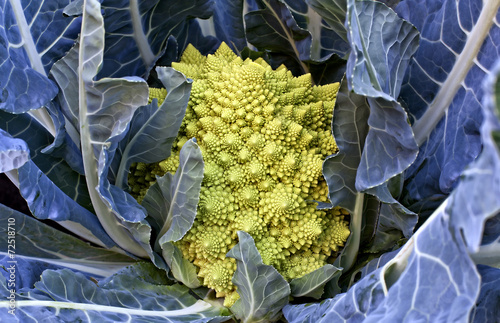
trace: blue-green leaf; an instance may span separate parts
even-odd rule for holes
[[[136,261],[135,260],[123,254],[117,253],[116,250],[94,247],[83,241],[77,238],[52,227],[24,214],[6,207],[0,203],[0,223],[6,224],[0,227],[0,250],[7,251],[9,238],[8,231],[10,228],[15,234],[15,256],[24,256],[28,259],[40,259],[47,263],[57,266],[62,266],[98,276],[106,277],[114,273],[119,269]],[[91,232],[87,228],[93,228],[89,225],[81,231],[86,231]],[[96,229],[93,229],[94,232],[90,233],[96,235]],[[13,224],[8,228],[8,223]]]
[[[400,251],[400,249],[399,249],[388,252],[387,252],[383,254],[379,257],[372,260],[362,268],[361,273],[361,278],[363,278],[368,275],[370,274],[379,268],[382,267],[396,256]]]
[[[268,322],[278,319],[281,314],[281,310],[288,302],[288,298],[290,294],[290,286],[274,267],[263,264],[262,259],[255,245],[252,237],[247,233],[242,231],[238,231],[239,243],[228,252],[227,257],[235,258],[237,265],[232,281],[237,287],[237,291],[240,297],[230,309],[235,314],[237,318],[246,323],[255,322]]]
[[[496,322],[500,317],[500,308],[498,305],[498,301],[500,298],[500,290],[498,287],[500,283],[500,269],[481,265],[482,266],[478,266],[478,270],[481,275],[481,289],[474,312],[472,313],[470,322],[478,323],[485,322]]]
[[[370,243],[363,246],[365,252],[376,253],[393,249],[397,242],[403,239],[408,239],[412,235],[419,216],[405,208],[401,204],[397,203],[382,203],[380,206],[377,225],[376,229]]]
[[[343,57],[349,53],[350,49],[347,37],[347,31],[345,26],[345,22],[347,6],[347,0],[306,0],[307,4],[317,12],[322,17],[321,28],[321,41],[322,53],[326,52],[334,52]]]
[[[376,273],[360,281],[349,290],[348,293],[342,294],[335,298],[316,303],[311,303],[296,305],[286,305],[283,310],[284,316],[289,323],[317,323],[338,322],[351,320],[354,322],[366,320],[366,313],[381,302],[384,295],[384,287],[379,278],[379,272]]]
[[[245,29],[243,19],[244,2],[247,0],[217,0],[217,4],[214,8],[213,22],[213,27],[218,39],[223,41],[235,51],[239,52],[244,49],[247,45],[245,34]],[[227,26],[231,26],[231,28],[227,28]]]
[[[393,196],[399,196],[401,189],[401,184],[402,176],[396,176],[384,184],[366,191],[371,194],[377,197],[382,203],[378,211],[379,214],[377,223],[377,227],[374,236],[368,245],[365,245],[365,251],[372,253],[391,250],[398,241],[404,238],[409,239],[412,235],[418,220],[418,216],[414,213],[406,208],[397,201]],[[388,187],[393,185],[392,190]]]
[[[347,0],[336,0],[332,1],[318,0],[306,0],[307,4],[320,14],[320,15],[331,28],[346,42],[348,41],[347,36],[347,31],[345,25],[346,14],[347,6]]]
[[[213,12],[214,0],[175,0],[163,1],[155,0],[139,1],[117,0],[103,0],[102,5],[106,41],[103,56],[103,67],[97,76],[98,78],[111,77],[139,76],[146,78],[158,59],[163,53],[165,44],[169,36],[179,38],[188,25],[189,20],[196,17],[207,18],[211,16]]]
[[[366,98],[348,90],[344,81],[338,94],[332,125],[333,132],[339,151],[336,155],[328,156],[323,165],[323,174],[329,187],[329,198],[333,206],[339,206],[348,210],[351,216],[350,228],[351,234],[335,264],[347,270],[352,266],[360,249],[375,251],[385,250],[393,247],[394,243],[404,236],[410,237],[417,220],[416,215],[407,210],[392,197],[386,185],[365,192],[370,194],[361,193],[356,187],[356,179],[362,158],[362,154],[366,144],[365,139],[370,130],[369,123],[370,107]],[[375,205],[374,212],[366,209]],[[380,202],[388,203],[381,207]]]
[[[148,219],[155,230],[158,237],[155,246],[155,250],[159,251],[162,244],[168,242],[174,242],[180,240],[191,227],[195,219],[203,175],[204,165],[202,155],[200,149],[193,139],[186,141],[180,152],[179,166],[175,175],[168,173],[161,177],[157,178],[156,183],[151,186],[144,199],[143,205],[148,211]]]
[[[159,275],[158,270],[152,265],[139,264],[131,268],[126,268],[103,282],[98,284],[88,279],[84,275],[67,270],[48,270],[44,271],[39,282],[35,283],[34,288],[30,291],[24,290],[24,295],[17,295],[15,317],[5,311],[0,312],[0,318],[5,321],[17,320],[23,322],[89,322],[102,321],[115,322],[136,321],[159,322],[221,322],[229,318],[221,316],[223,308],[214,306],[191,296],[187,287],[179,285],[159,285],[153,281]],[[7,299],[0,302],[0,307],[7,308],[9,304]],[[0,285],[5,286],[5,279],[2,275],[0,279]]]
[[[382,98],[368,98],[367,100],[370,106],[370,115],[368,119],[368,124],[370,129],[365,140],[365,144],[361,160],[356,177],[356,187],[359,191],[363,191],[384,184],[390,179],[400,174],[410,166],[414,161],[418,153],[418,149],[410,126],[407,122],[407,115],[398,103],[394,101],[388,101]]]
[[[13,113],[23,113],[33,109],[37,109],[49,103],[57,95],[57,86],[46,77],[53,63],[61,57],[72,46],[80,30],[80,18],[63,16],[62,11],[69,2],[68,0],[26,2],[18,1],[0,1],[0,37],[1,41],[0,50],[0,109]]]
[[[78,64],[79,54],[79,49],[80,45],[77,43],[65,56],[53,65],[50,71],[50,75],[57,83],[60,89],[57,98],[60,106],[60,110],[65,117],[68,123],[76,129],[79,129],[79,87],[77,69],[74,67]]]
[[[16,138],[24,140],[30,149],[30,157],[32,162],[63,192],[73,200],[73,203],[78,204],[91,211],[93,210],[86,184],[84,176],[71,167],[66,158],[56,157],[54,152],[51,154],[44,153],[54,138],[46,129],[27,113],[21,114],[9,114],[0,110],[0,127]],[[81,153],[75,145],[69,146],[73,141],[66,141],[64,146],[68,151],[67,157],[73,161],[72,165],[78,164],[82,163],[81,157]],[[75,168],[82,169],[84,165],[80,165]],[[34,182],[39,179],[33,179]],[[27,188],[31,190],[34,188]]]
[[[345,293],[321,303],[296,305],[287,305],[283,310],[288,322],[330,322],[342,320],[359,320],[365,322],[377,322],[386,321],[390,322],[415,321],[438,321],[467,322],[479,292],[480,278],[473,263],[467,253],[460,235],[453,235],[450,231],[449,215],[445,211],[446,207],[444,204],[435,214],[431,220],[427,221],[417,234],[413,236],[409,245],[402,249],[396,257],[358,282]]]
[[[338,1],[329,1],[325,4],[321,4],[317,1],[289,0],[282,0],[288,7],[299,27],[309,31],[312,37],[310,57],[316,61],[323,61],[334,53],[343,58],[350,49],[345,36],[346,32],[344,25],[346,5],[345,0],[343,5]],[[338,19],[342,20],[341,25],[340,33],[337,33],[336,24],[333,28],[330,24],[331,13],[331,9]],[[323,5],[329,8],[327,10]]]
[[[164,242],[161,246],[162,250],[161,253],[163,257],[167,263],[175,279],[179,282],[181,282],[186,286],[192,289],[197,288],[201,286],[201,282],[198,276],[197,271],[197,267],[183,256],[183,255],[179,248],[171,242]]]
[[[182,257],[182,253],[171,243],[180,240],[192,226],[196,215],[204,168],[203,158],[200,149],[193,139],[186,141],[180,152],[179,166],[175,175],[168,173],[161,177],[149,188],[142,203],[148,212],[148,220],[153,230],[154,244],[154,251],[162,255],[172,272],[175,278],[191,288],[199,287],[200,285],[194,265]]]
[[[78,16],[82,15],[83,11],[83,8],[84,0],[75,0],[71,2],[64,8],[63,13],[64,15],[69,16]]]
[[[401,101],[406,104],[413,123],[413,130],[420,149],[417,159],[405,174],[406,181],[402,199],[408,208],[427,217],[451,192],[456,186],[463,171],[481,152],[482,143],[480,129],[483,118],[482,114],[483,100],[483,79],[491,72],[495,62],[499,58],[500,44],[496,41],[500,34],[500,29],[498,25],[500,4],[497,0],[481,1],[470,0],[454,1],[410,0],[401,2],[396,8],[397,12],[421,31],[421,40],[419,48],[409,65],[401,90]]]
[[[380,185],[403,171],[411,165],[417,156],[418,149],[405,112],[396,100],[399,95],[404,74],[412,56],[418,48],[419,34],[414,26],[400,18],[390,9],[380,2],[348,0],[346,23],[348,30],[348,39],[352,49],[348,60],[346,77],[350,88],[358,94],[367,96],[370,107],[370,116],[368,122],[370,130],[367,136],[359,170],[357,174],[356,187],[360,191]]]
[[[359,194],[355,185],[356,181],[357,169],[360,163],[366,136],[369,130],[367,122],[370,112],[368,104],[365,97],[349,91],[348,90],[344,81],[337,95],[336,105],[332,122],[333,135],[339,150],[336,154],[327,157],[323,165],[323,174],[327,182],[329,190],[329,199],[334,206],[340,206],[352,212],[354,212],[356,196]]]
[[[328,156],[323,165],[323,173],[329,189],[329,198],[333,206],[339,206],[345,208],[351,214],[350,229],[351,233],[340,256],[337,258],[338,266],[348,270],[353,264],[359,250],[362,232],[363,214],[366,195],[356,190],[356,176],[364,145],[364,141],[369,129],[367,123],[369,113],[369,107],[365,98],[348,90],[344,81],[338,93],[332,124],[333,134],[340,152],[334,155]]]
[[[60,188],[53,183],[32,161],[29,161],[18,169],[20,193],[27,202],[31,212],[37,219],[48,219],[68,224],[69,226],[76,225],[81,226],[83,230],[77,230],[87,239],[102,246],[112,247],[116,244],[108,235],[95,215],[88,210],[78,204],[70,197],[62,192]]]
[[[156,70],[159,78],[167,91],[167,96],[159,108],[155,102],[143,107],[139,108],[136,112],[130,124],[130,129],[125,137],[120,143],[114,158],[120,164],[116,167],[115,183],[119,188],[127,188],[127,178],[130,165],[134,162],[152,163],[161,161],[169,157],[173,141],[177,137],[178,131],[183,120],[190,93],[192,81],[187,79],[183,74],[168,67],[158,67]]]
[[[286,4],[278,0],[263,0],[259,2],[260,10],[251,11],[245,15],[246,34],[248,41],[260,50],[267,50],[279,56],[284,55],[287,59],[285,63],[289,69],[296,73],[302,74],[307,72],[307,68],[302,61],[310,58],[311,36],[309,32],[299,27],[293,17]]]
[[[454,215],[452,219],[453,225],[464,233],[469,252],[476,252],[480,246],[486,220],[495,216],[500,212],[500,173],[500,150],[494,138],[494,133],[500,131],[500,122],[497,114],[499,103],[497,99],[500,95],[500,58],[484,85],[484,121],[481,129],[482,145],[482,151],[478,158],[465,170],[459,184],[451,195],[450,210]]]
[[[349,59],[347,76],[350,88],[360,95],[376,98],[383,98],[389,101],[394,101],[399,95],[405,72],[412,56],[417,49],[419,40],[419,33],[415,27],[406,21],[398,17],[396,13],[380,2],[348,0],[346,23],[348,30],[348,39],[352,48]]]
[[[46,261],[44,259],[27,257],[19,255],[15,255],[14,258],[9,254],[0,251],[0,276],[4,276],[7,281],[7,286],[9,289],[6,293],[0,289],[0,295],[3,298],[12,299],[13,297],[9,290],[13,290],[21,293],[26,289],[31,289],[36,282],[39,281],[41,274],[48,269],[54,270],[65,269],[65,265],[54,262]],[[107,273],[109,276],[117,271],[100,270],[95,268],[82,267],[78,268],[84,271],[80,271],[69,263],[69,264],[73,271],[77,271],[89,278],[98,279],[105,277],[101,274]]]
[[[185,24],[183,24],[183,29],[176,38],[178,52],[176,56],[180,58],[182,53],[189,44],[191,44],[196,48],[204,55],[213,54],[220,45],[221,41],[215,37],[209,34],[205,35],[206,31],[200,26],[199,20],[195,19],[189,21]],[[166,65],[162,61],[160,65]]]
[[[136,109],[147,103],[148,93],[148,87],[145,81],[135,77],[118,79],[104,78],[94,82],[94,78],[101,67],[104,50],[104,24],[99,1],[92,0],[86,1],[83,12],[82,29],[79,44],[71,50],[79,50],[78,61],[70,60],[68,62],[73,70],[78,71],[78,77],[75,81],[79,84],[78,114],[82,152],[87,183],[92,203],[100,222],[113,240],[126,250],[135,255],[148,257],[148,229],[146,223],[142,222],[145,217],[145,210],[128,194],[111,185],[107,179],[108,170],[118,143],[124,136],[128,129],[129,123]]]
[[[75,131],[70,127],[65,128],[64,116],[58,111],[52,99],[57,95],[58,90],[56,84],[51,80],[47,76],[53,64],[63,56],[73,45],[80,31],[80,18],[63,16],[63,9],[70,2],[67,0],[26,2],[20,1],[0,1],[0,39],[2,39],[0,47],[0,110],[18,114],[28,112],[30,117],[38,122],[47,129],[51,137],[47,147],[34,147],[30,145],[32,151],[45,148],[44,153],[49,153],[62,158],[66,158],[71,167],[78,171],[82,171],[80,156],[75,147],[74,140],[67,135]],[[13,134],[24,128],[18,128]]]
[[[140,261],[126,266],[125,266],[111,275],[103,279],[99,280],[98,285],[104,288],[113,289],[118,289],[121,287],[126,290],[136,287],[145,286],[149,284],[158,285],[173,285],[174,282],[168,278],[164,271],[160,270],[149,262]]]
[[[20,139],[14,138],[8,133],[0,128],[0,173],[7,172],[20,167],[29,159],[29,149],[27,145],[24,141]]]
[[[296,297],[311,297],[317,299],[321,297],[324,291],[324,287],[326,283],[332,279],[334,275],[341,273],[341,269],[337,268],[329,264],[327,264],[299,278],[292,279],[290,282],[291,296]]]

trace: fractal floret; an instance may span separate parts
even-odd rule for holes
[[[218,297],[225,297],[225,303],[228,307],[238,299],[236,288],[231,281],[236,265],[234,259],[224,256],[237,242],[237,231],[243,230],[252,236],[265,264],[272,265],[288,280],[300,277],[321,267],[333,259],[350,234],[345,216],[349,214],[344,209],[318,210],[316,201],[327,202],[328,188],[322,174],[322,164],[326,157],[338,150],[331,131],[331,122],[339,83],[313,87],[310,73],[296,78],[283,65],[274,70],[262,59],[242,60],[224,42],[213,55],[203,56],[192,46],[188,46],[179,63],[172,63],[173,67],[193,80],[192,91],[184,119],[170,157],[154,165],[133,164],[129,182],[137,198],[141,200],[155,176],[161,176],[167,172],[174,173],[179,165],[179,153],[182,146],[188,139],[195,137],[202,152],[205,168],[196,218],[191,230],[177,244],[185,257],[200,268],[198,274],[207,287],[215,289]],[[149,96],[162,100],[166,93],[152,88]]]

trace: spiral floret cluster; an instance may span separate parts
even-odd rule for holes
[[[196,219],[191,230],[177,244],[185,257],[199,267],[199,274],[206,286],[215,289],[218,297],[225,297],[225,305],[230,305],[239,298],[230,279],[236,269],[235,260],[224,256],[237,242],[237,230],[244,230],[252,236],[265,264],[272,265],[288,280],[302,276],[328,263],[343,245],[349,235],[347,213],[344,209],[318,210],[316,201],[328,202],[328,188],[322,174],[322,164],[326,157],[336,152],[337,148],[331,130],[331,122],[339,83],[313,87],[310,74],[294,77],[283,65],[274,70],[262,59],[240,59],[224,42],[213,55],[203,56],[192,46],[188,46],[179,63],[172,63],[173,67],[193,79],[192,90],[184,119],[170,157],[166,160],[154,165],[133,164],[129,183],[140,201],[155,176],[175,171],[179,163],[179,153],[182,146],[189,138],[195,137],[202,152],[205,168]],[[165,93],[155,90],[150,97]],[[149,179],[144,181],[146,172]]]

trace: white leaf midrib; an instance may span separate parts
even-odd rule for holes
[[[152,51],[142,26],[138,0],[130,0],[130,10],[131,20],[133,28],[133,36],[137,44],[137,47],[141,56],[143,62],[147,68],[153,64],[155,60],[155,56]]]
[[[148,258],[149,256],[147,252],[125,227],[120,224],[118,218],[113,211],[101,196],[98,190],[99,186],[98,167],[96,156],[94,152],[95,147],[103,144],[92,140],[90,130],[89,111],[87,101],[87,91],[86,86],[93,86],[95,82],[91,79],[96,75],[90,75],[90,71],[94,74],[99,69],[92,64],[102,64],[103,46],[100,39],[101,36],[104,41],[104,23],[103,18],[100,12],[100,2],[96,0],[85,0],[84,3],[82,21],[82,29],[80,37],[80,44],[78,72],[79,98],[79,114],[81,147],[86,181],[90,197],[97,216],[103,227],[106,232],[117,245],[130,253],[143,258]],[[94,53],[89,54],[85,49],[86,43],[96,46],[100,46],[99,50]],[[96,32],[101,34],[96,36]],[[100,56],[97,60],[96,55]]]
[[[9,0],[12,8],[19,31],[21,35],[22,45],[27,55],[33,69],[44,76],[47,76],[41,60],[41,55],[37,52],[35,43],[31,34],[29,25],[28,25],[20,0]],[[55,138],[56,130],[51,118],[45,108],[40,109],[27,112],[36,120]]]
[[[9,0],[15,17],[22,40],[22,45],[26,52],[30,61],[32,68],[39,73],[45,76],[47,76],[44,68],[42,63],[40,54],[37,52],[35,44],[31,35],[30,29],[25,16],[20,0]]]
[[[60,309],[69,309],[85,311],[118,313],[132,316],[132,315],[152,317],[178,317],[195,314],[201,314],[212,307],[209,303],[199,300],[191,306],[176,310],[166,310],[162,311],[154,310],[146,310],[113,306],[109,306],[90,303],[82,303],[70,302],[52,301],[30,300],[20,300],[16,302],[16,308],[31,307],[46,307]],[[7,308],[11,305],[8,300],[6,301],[0,301],[0,308]]]
[[[463,50],[457,58],[453,67],[444,83],[424,114],[413,126],[413,130],[417,144],[420,146],[427,140],[433,130],[444,115],[464,81],[466,76],[473,65],[478,53],[494,22],[495,18],[500,6],[500,1],[496,0],[484,0],[484,5],[475,25],[469,34]]]

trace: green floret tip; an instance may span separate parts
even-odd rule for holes
[[[195,137],[202,152],[205,168],[197,214],[192,228],[177,244],[185,257],[198,267],[198,275],[207,287],[215,289],[218,297],[225,297],[225,305],[230,306],[239,298],[235,287],[231,281],[236,265],[235,260],[224,256],[237,242],[237,230],[244,230],[252,236],[265,264],[273,265],[287,280],[300,277],[333,261],[349,236],[348,213],[344,209],[318,210],[316,201],[328,203],[328,187],[321,171],[324,159],[338,150],[330,127],[339,83],[313,86],[310,73],[296,78],[282,65],[274,71],[262,58],[255,61],[239,57],[223,42],[213,55],[203,56],[191,44],[187,47],[180,61],[171,66],[193,80],[191,95],[181,127],[169,158],[159,163],[148,165],[139,163],[132,165],[129,180],[133,195],[140,201],[155,178],[169,172],[174,173],[179,165],[179,151],[188,138]],[[167,91],[159,89],[150,89],[150,99],[156,98],[162,103]]]

